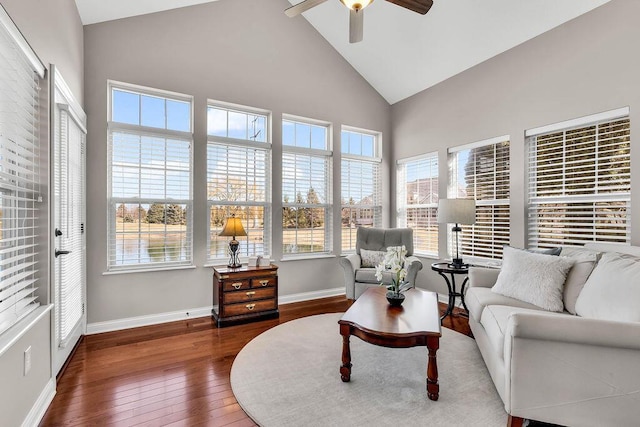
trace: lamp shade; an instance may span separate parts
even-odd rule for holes
[[[439,223],[474,224],[476,212],[475,200],[471,199],[440,199],[438,207],[437,222]]]
[[[222,231],[217,235],[222,236],[231,236],[235,238],[237,236],[247,236],[240,219],[235,217],[235,215],[230,216],[232,217],[228,217]]]

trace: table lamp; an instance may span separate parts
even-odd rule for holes
[[[240,219],[235,217],[235,214],[233,214],[227,218],[222,231],[217,235],[222,236],[231,236],[232,238],[229,244],[229,248],[230,258],[228,267],[233,268],[237,268],[241,266],[238,255],[239,242],[236,240],[236,236],[247,236]]]
[[[475,223],[476,208],[474,199],[440,199],[438,207],[437,223],[455,224],[451,231],[455,233],[456,245],[456,253],[449,267],[458,268],[466,267],[459,253],[459,234],[462,230],[459,224],[469,225]]]

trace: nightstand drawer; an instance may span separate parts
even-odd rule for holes
[[[248,279],[240,279],[236,280],[225,280],[223,284],[223,289],[225,292],[228,291],[235,291],[243,289],[249,289],[250,287],[250,280]]]
[[[275,299],[271,299],[269,300],[265,300],[235,304],[225,305],[223,309],[224,316],[233,316],[247,314],[276,309],[277,305]]]
[[[263,277],[261,278],[255,278],[251,279],[251,287],[254,288],[260,288],[271,287],[275,286],[276,282],[276,278],[274,277]]]
[[[275,287],[266,287],[264,288],[256,288],[249,290],[245,291],[225,292],[223,296],[223,300],[224,304],[230,304],[242,302],[271,298],[275,297]]]

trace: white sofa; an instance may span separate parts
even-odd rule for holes
[[[604,309],[589,317],[572,314],[566,309],[562,312],[549,312],[529,303],[491,291],[501,270],[473,267],[469,270],[469,285],[465,297],[469,312],[469,323],[492,379],[509,415],[507,426],[521,426],[524,418],[567,426],[640,426],[640,321],[607,320],[607,316],[635,316],[634,311],[640,315],[640,258],[623,257],[637,262],[630,267],[613,273],[606,269],[606,260],[617,255],[611,252],[627,254],[640,257],[640,247],[605,244],[587,244],[584,249],[610,254],[598,261],[586,274],[585,278],[594,278],[583,288],[567,289],[568,275],[564,293],[564,305],[575,311],[581,293],[585,293],[583,306],[593,305],[594,294]],[[610,295],[599,295],[595,289],[596,271],[609,277]]]

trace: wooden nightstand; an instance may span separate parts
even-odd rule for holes
[[[269,318],[275,318],[279,316],[278,305],[278,281],[277,272],[278,266],[272,264],[267,267],[253,267],[243,266],[239,268],[215,267],[213,280],[214,292],[214,305],[218,304],[218,311],[212,309],[212,315],[219,327]]]

